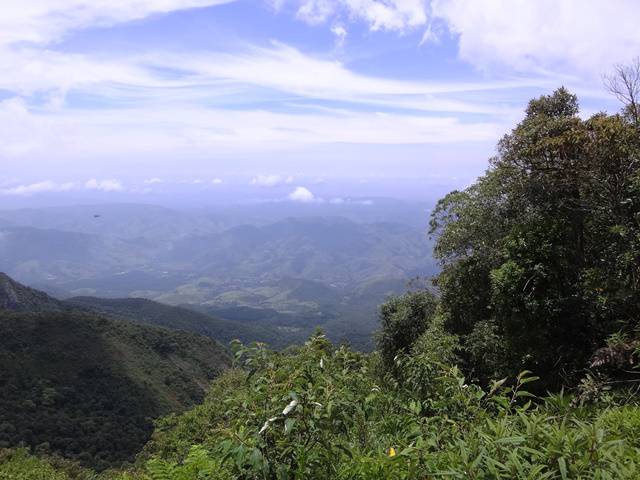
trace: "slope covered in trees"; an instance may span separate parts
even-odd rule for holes
[[[62,310],[64,307],[62,303],[43,292],[27,287],[15,281],[3,272],[0,272],[0,309],[19,311],[41,311]]]
[[[267,205],[206,208],[200,211],[182,211],[150,206],[130,205],[75,206],[11,211],[0,209],[0,220],[6,217],[12,224],[0,227],[0,268],[16,278],[60,298],[79,296],[118,298],[145,298],[176,306],[188,306],[221,318],[238,319],[246,328],[266,326],[277,334],[268,336],[265,328],[257,338],[272,343],[286,337],[299,343],[318,325],[336,342],[345,339],[361,348],[372,349],[371,334],[375,328],[375,310],[388,294],[403,292],[407,280],[417,276],[428,276],[436,272],[433,257],[424,253],[431,248],[424,230],[428,209],[425,205],[377,199],[370,205],[347,202],[339,204],[271,202]],[[259,318],[253,322],[243,316],[244,312]],[[248,341],[253,338],[239,333],[234,335]],[[231,332],[233,325],[226,324],[222,330]]]
[[[116,319],[186,331],[209,337],[226,345],[234,339],[239,339],[247,344],[256,341],[266,342],[275,347],[282,347],[296,340],[289,335],[279,333],[262,325],[245,322],[221,319],[209,314],[202,313],[186,308],[172,306],[141,298],[127,298],[109,299],[93,297],[73,297],[63,302],[69,306],[85,309]]]
[[[21,303],[12,303],[17,311],[0,310],[0,448],[13,447],[23,444],[43,453],[54,453],[100,469],[131,459],[147,440],[153,428],[153,419],[171,412],[181,411],[201,401],[210,381],[229,365],[229,356],[222,346],[211,339],[187,333],[111,320],[92,314],[64,309],[44,293],[32,290],[6,279],[11,286],[2,291],[18,292]],[[48,310],[44,307],[52,304],[58,309]],[[34,310],[25,312],[27,305]]]

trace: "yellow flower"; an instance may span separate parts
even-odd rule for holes
[[[393,457],[396,456],[396,452],[394,448],[395,447],[391,447],[389,450],[389,454],[388,452],[389,457]]]

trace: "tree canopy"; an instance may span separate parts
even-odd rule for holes
[[[446,326],[467,344],[468,364],[477,377],[484,378],[498,370],[509,371],[526,368],[541,374],[556,385],[571,378],[612,332],[635,329],[640,315],[640,139],[636,125],[628,115],[596,114],[587,119],[580,118],[577,97],[561,87],[552,94],[531,101],[521,122],[498,143],[498,151],[485,175],[466,190],[452,192],[438,203],[431,217],[431,233],[437,237],[435,252],[443,270],[437,279]],[[477,333],[479,329],[491,332],[500,343],[500,358],[485,353],[496,346]]]

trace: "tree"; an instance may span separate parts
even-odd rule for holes
[[[409,292],[401,296],[392,297],[380,307],[380,314],[381,329],[377,335],[377,346],[380,353],[385,371],[393,371],[395,359],[400,353],[408,353],[412,345],[428,328],[436,311],[437,301],[434,295],[427,290]]]
[[[631,120],[636,125],[640,127],[640,57],[636,57],[630,64],[626,65],[620,64],[616,66],[612,75],[605,76],[604,82],[609,91],[615,95],[617,99],[623,103],[624,107],[624,112]]]
[[[640,314],[640,296],[640,191],[637,187],[639,174],[640,137],[631,116],[597,114],[587,120],[580,119],[577,98],[562,87],[552,94],[531,101],[522,122],[499,142],[498,153],[486,174],[465,191],[451,193],[439,202],[431,217],[431,233],[437,237],[435,252],[443,267],[436,283],[440,290],[446,328],[459,335],[466,346],[468,367],[479,378],[484,378],[500,364],[507,370],[530,369],[556,383],[585,365],[588,357],[607,335],[620,328],[633,328]],[[497,360],[494,350],[474,343],[487,337],[478,333],[490,331],[502,348],[502,359]],[[491,366],[482,367],[488,351],[492,351]]]

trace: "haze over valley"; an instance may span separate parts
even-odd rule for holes
[[[214,206],[197,209],[177,209],[141,204],[112,204],[8,210],[0,210],[0,264],[13,278],[63,299],[74,297],[144,298],[175,306],[183,306],[234,322],[277,329],[286,338],[302,338],[320,325],[335,341],[349,341],[362,348],[371,348],[371,334],[376,327],[376,308],[388,295],[402,293],[411,279],[422,278],[422,284],[436,272],[426,225],[429,213],[428,203],[375,198],[354,202],[326,204],[301,204],[293,202],[266,202],[249,205]]]

